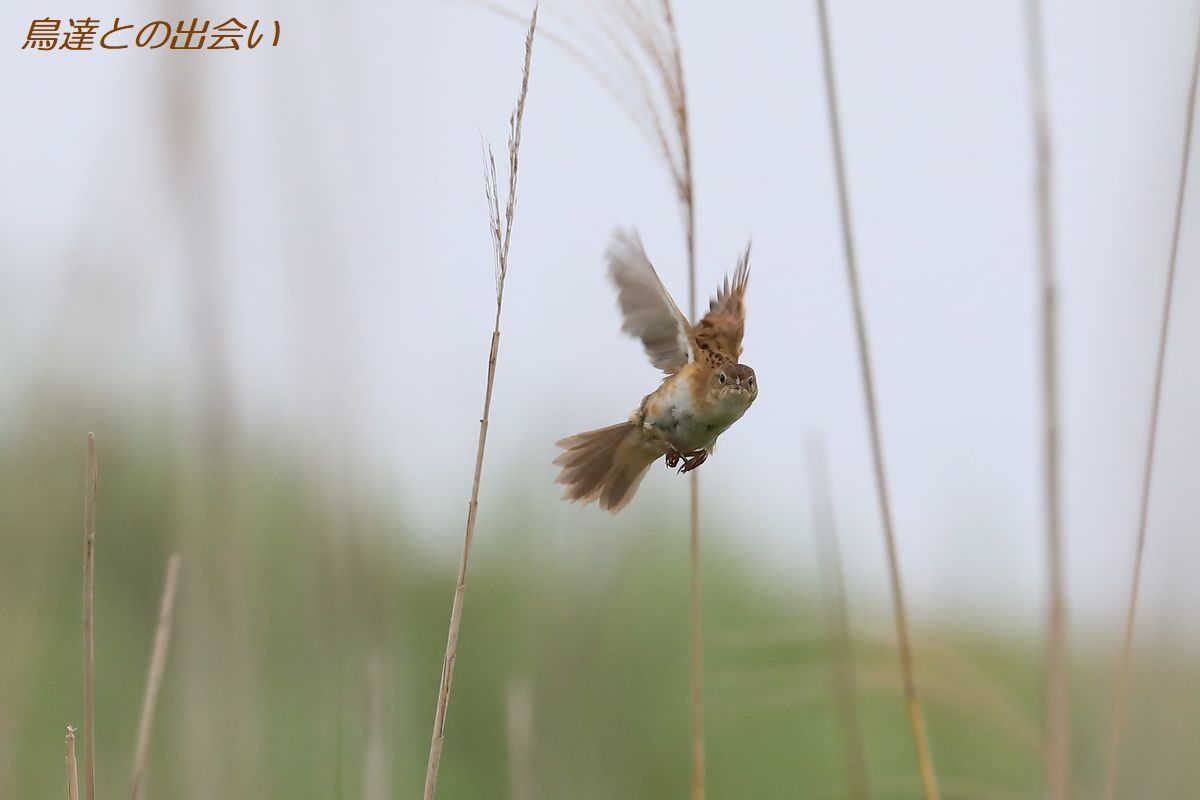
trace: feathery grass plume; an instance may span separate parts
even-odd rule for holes
[[[69,800],[79,800],[77,767],[75,749],[75,730],[72,726],[67,726],[65,739],[67,779],[68,783],[68,794]]]
[[[481,418],[462,554],[458,570],[440,682],[423,795],[424,800],[434,799],[444,740],[444,729],[456,656],[463,607],[468,563],[474,532],[500,337],[500,323],[516,195],[522,123],[529,83],[530,67],[539,6],[535,2],[526,36],[521,85],[515,109],[510,117],[508,193],[502,235],[500,228],[499,196],[493,155],[487,147],[489,169],[485,169],[485,189],[488,200],[494,253],[497,267],[496,305],[495,318],[489,353],[483,413]]]
[[[142,704],[131,784],[131,800],[138,800],[147,759],[158,694],[164,672],[172,628],[173,614],[181,557],[180,553],[173,553],[168,562],[157,627],[153,645]]]
[[[533,736],[534,716],[530,683],[524,680],[510,682],[507,688],[505,710],[505,727],[511,795],[514,800],[534,800],[533,768]]]
[[[616,2],[585,1],[581,13],[567,17],[565,26],[571,35],[556,35],[552,38],[591,73],[633,121],[662,160],[673,185],[682,216],[688,267],[688,298],[689,320],[697,319],[694,187],[689,120],[680,43],[670,0],[620,0]],[[701,800],[705,794],[703,687],[700,598],[701,594],[699,531],[699,474],[692,472],[689,487],[689,595],[693,762],[692,799]],[[511,16],[505,7],[485,2],[488,7]]]
[[[1057,281],[1054,238],[1051,134],[1045,72],[1041,0],[1026,0],[1025,9],[1029,89],[1036,160],[1034,189],[1036,208],[1041,315],[1043,434],[1048,593],[1045,684],[1046,790],[1050,800],[1066,800],[1070,795],[1070,775],[1067,721],[1066,672],[1066,615],[1063,579],[1060,492],[1057,307]]]
[[[84,670],[84,734],[85,740],[84,755],[85,783],[87,800],[95,800],[94,733],[94,642],[93,633],[95,518],[95,509],[98,479],[98,466],[94,433],[88,432],[86,449],[84,516],[83,630]]]
[[[1198,81],[1200,77],[1200,33],[1198,33],[1193,58],[1191,77],[1187,98],[1180,173],[1177,191],[1173,226],[1158,343],[1148,432],[1142,480],[1132,579],[1112,705],[1112,716],[1106,770],[1105,799],[1110,800],[1115,796],[1120,748],[1132,652],[1134,628],[1147,532],[1147,524],[1156,447],[1164,370],[1187,180],[1189,172],[1191,141],[1193,134]]]
[[[868,800],[871,796],[864,742],[857,706],[857,691],[843,573],[825,454],[818,440],[810,439],[807,446],[814,528],[817,540],[827,633],[832,652],[831,664],[834,693],[842,723],[848,796],[857,800]]]
[[[862,383],[867,414],[876,489],[886,548],[900,662],[904,684],[905,696],[925,800],[937,800],[939,791],[923,715],[914,675],[913,658],[884,463],[870,355],[859,283],[850,210],[827,9],[825,0],[817,0],[817,8],[826,95],[846,268],[852,304]]]

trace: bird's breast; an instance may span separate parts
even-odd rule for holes
[[[728,394],[714,399],[706,386],[682,372],[670,377],[653,393],[645,399],[643,424],[651,436],[663,439],[681,453],[710,448],[716,438],[744,414],[749,405],[748,398],[738,395]]]

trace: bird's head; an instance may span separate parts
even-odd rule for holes
[[[719,397],[741,396],[748,405],[757,397],[758,387],[754,370],[747,365],[741,364],[723,365],[715,370],[711,378],[711,387]]]

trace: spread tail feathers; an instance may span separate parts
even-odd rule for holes
[[[634,421],[619,424],[570,436],[556,443],[564,450],[553,462],[563,468],[555,481],[567,487],[562,499],[585,504],[598,500],[601,509],[614,513],[624,507],[632,498],[649,467],[661,454],[659,450],[643,440]]]

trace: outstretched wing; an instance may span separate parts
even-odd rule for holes
[[[653,366],[667,373],[677,372],[689,362],[689,327],[687,321],[663,285],[645,253],[641,240],[636,231],[624,231],[618,228],[606,253],[610,276],[616,286],[623,319],[622,330],[641,339],[647,355]]]
[[[694,332],[698,349],[702,351],[714,351],[737,363],[741,355],[745,315],[744,298],[748,282],[750,246],[748,243],[735,270],[731,281],[728,276],[711,301],[709,311],[696,327]]]

